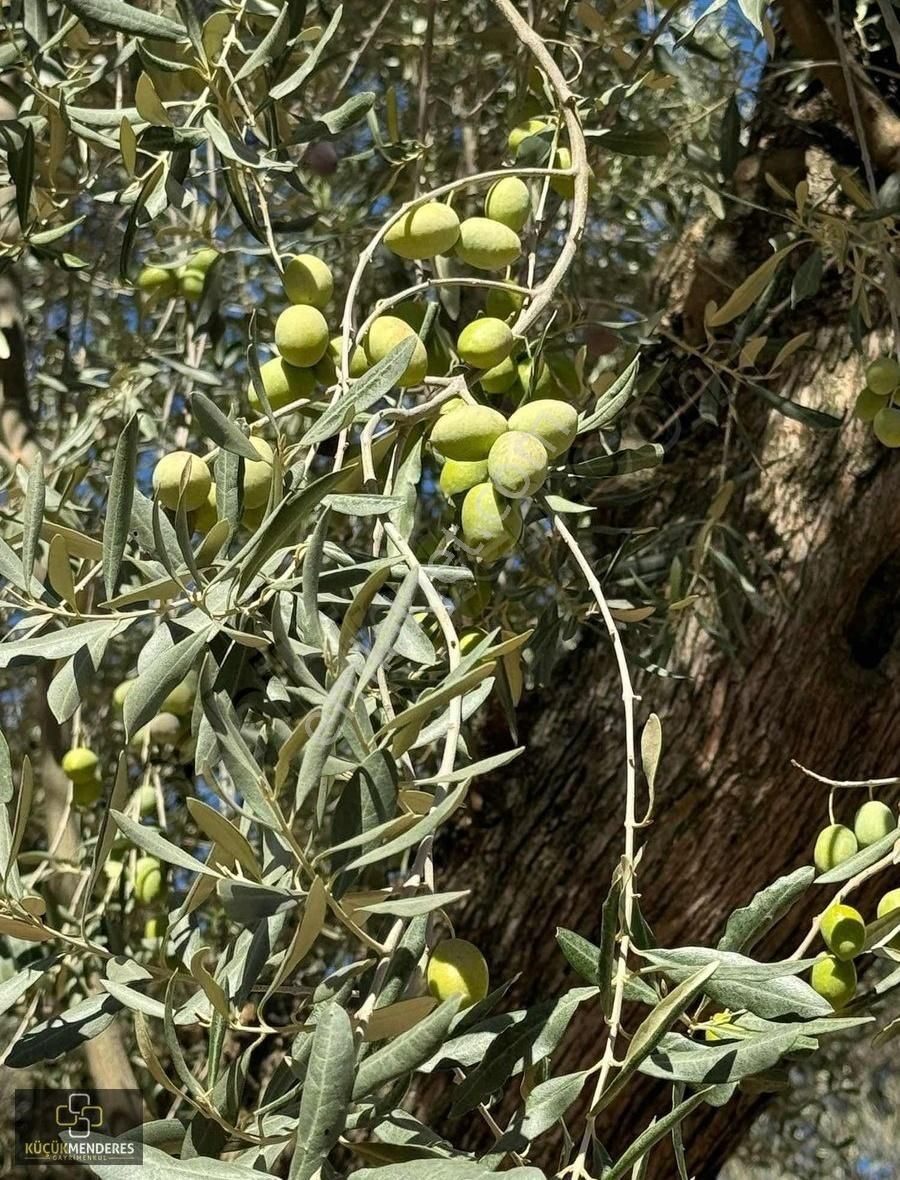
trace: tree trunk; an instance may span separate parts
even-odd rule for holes
[[[683,679],[640,676],[633,660],[641,725],[652,710],[662,717],[664,747],[652,826],[643,831],[638,883],[641,909],[661,946],[715,944],[729,913],[781,873],[810,862],[816,832],[828,822],[827,790],[790,765],[792,759],[835,778],[883,777],[896,773],[893,711],[886,703],[900,667],[900,525],[895,508],[900,491],[900,459],[873,440],[871,427],[852,421],[839,431],[819,433],[756,404],[749,392],[738,406],[749,446],[743,468],[732,459],[729,469],[746,475],[728,506],[726,520],[763,553],[772,570],[760,587],[769,613],[745,612],[743,641],[734,659],[689,614],[678,634],[672,661]],[[555,940],[558,925],[597,939],[600,906],[623,848],[624,742],[621,701],[610,644],[599,628],[586,629],[579,647],[557,667],[550,691],[526,694],[517,712],[523,757],[488,780],[479,780],[475,806],[439,849],[443,888],[470,888],[470,899],[455,917],[457,932],[485,947],[495,981],[523,973],[511,998],[519,1004],[556,994],[577,982]],[[843,324],[825,326],[833,312],[845,315],[846,290],[835,308],[820,294],[807,325],[791,320],[786,334],[816,327],[809,352],[786,376],[780,394],[831,413],[847,413],[864,382],[860,360],[850,356]],[[766,257],[766,222],[754,213],[713,231],[726,247],[694,263],[694,280],[682,294],[682,332],[689,342],[703,342],[702,310]],[[701,426],[656,477],[657,525],[705,517],[719,484],[722,433]],[[704,1107],[684,1127],[691,1176],[711,1180],[738,1141],[761,1099],[746,1095],[717,1111]],[[606,1115],[598,1132],[613,1157],[661,1110],[661,1088],[644,1080]],[[600,1060],[605,1033],[598,1010],[584,1008],[553,1066],[564,1074]],[[792,953],[825,895],[816,890],[758,948],[768,958]],[[771,135],[756,162],[754,204],[768,191],[763,178],[781,148],[797,143],[790,131],[782,146]],[[654,1150],[647,1176],[654,1180],[677,1175],[671,1151],[665,1143]],[[537,1143],[532,1161],[555,1171],[561,1143],[552,1134]],[[805,174],[802,147],[782,157],[788,190]],[[859,800],[847,793],[838,800],[839,819],[850,822]],[[488,747],[507,748],[508,734],[486,735]],[[671,365],[683,376],[690,363],[682,353]]]
[[[780,873],[810,862],[816,831],[827,823],[827,791],[791,767],[791,758],[832,777],[886,776],[896,772],[893,710],[886,706],[892,679],[900,673],[900,646],[893,643],[900,620],[900,522],[894,509],[900,492],[900,463],[858,424],[823,438],[773,412],[767,420],[758,456],[767,471],[746,488],[729,519],[763,545],[781,584],[766,594],[772,615],[751,618],[737,664],[691,623],[677,645],[687,671],[686,679],[639,678],[641,721],[653,710],[663,721],[664,747],[653,825],[646,830],[638,877],[641,907],[661,946],[714,944],[729,913]],[[486,949],[496,981],[522,971],[517,1001],[553,994],[576,982],[555,941],[557,925],[597,938],[599,908],[622,848],[624,758],[622,712],[609,644],[591,632],[555,675],[551,692],[526,695],[519,711],[520,737],[527,754],[480,787],[481,808],[440,852],[446,888],[469,887],[472,898],[456,920],[458,930]],[[749,1109],[730,1104],[719,1113],[704,1109],[686,1129],[692,1175],[712,1178],[746,1124]],[[804,379],[820,398],[847,406],[862,383],[858,364],[825,354]],[[584,1012],[554,1068],[566,1073],[599,1059],[603,1034],[598,1012]],[[623,1145],[618,1123],[631,1138],[652,1117],[653,1093],[649,1088],[609,1119],[607,1149]],[[763,951],[778,958],[793,951],[822,895],[778,925]],[[696,494],[696,471],[687,470],[684,485],[673,474],[665,500],[673,506]],[[671,1155],[659,1147],[650,1176],[673,1176]],[[840,798],[840,818],[852,822],[854,797]],[[559,1152],[556,1142],[539,1153],[546,1163]]]

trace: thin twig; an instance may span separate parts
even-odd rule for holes
[[[791,764],[809,777],[832,788],[844,789],[894,786],[900,784],[900,777],[876,778],[861,780],[834,780],[813,771],[805,767],[793,758]]]
[[[614,650],[620,682],[625,725],[626,764],[625,771],[625,844],[623,862],[623,932],[619,947],[608,1033],[599,1074],[591,1104],[593,1109],[605,1090],[615,1059],[615,1047],[620,1029],[630,946],[630,932],[634,905],[636,802],[635,698],[624,648],[617,627],[598,579],[582,550],[559,515],[552,514],[553,524],[574,557],[596,601]],[[586,1176],[585,1161],[593,1130],[593,1119],[588,1119],[576,1159],[566,1170],[575,1179]]]

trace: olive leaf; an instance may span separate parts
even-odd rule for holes
[[[125,699],[124,716],[126,734],[129,738],[156,715],[168,695],[195,667],[202,652],[207,648],[212,637],[219,630],[216,624],[210,623],[195,633],[187,636],[158,657],[147,669],[139,674]]]
[[[31,583],[38,543],[44,519],[46,493],[43,460],[39,456],[29,471],[22,517],[22,548],[21,563],[23,575],[26,584]]]
[[[167,41],[178,41],[187,37],[186,29],[173,20],[138,8],[121,0],[66,0],[66,6],[82,20],[91,21],[124,33],[131,33]]]
[[[389,1082],[413,1071],[429,1059],[442,1045],[452,1022],[459,1008],[461,997],[457,995],[446,1000],[407,1031],[396,1037],[383,1047],[365,1058],[359,1068],[353,1090],[353,1099],[358,1100],[373,1093]]]
[[[786,914],[797,899],[810,887],[816,872],[811,866],[805,866],[777,880],[757,893],[748,906],[736,910],[729,916],[725,930],[717,945],[718,950],[746,953]]]
[[[350,425],[357,413],[364,411],[387,394],[393,388],[408,366],[416,346],[416,337],[410,336],[400,341],[384,358],[371,366],[363,376],[350,382],[349,388],[332,404],[306,432],[300,441],[303,446],[319,445]]]
[[[112,599],[116,592],[120,569],[130,529],[134,497],[139,425],[138,417],[135,413],[129,420],[117,442],[110,479],[107,508],[103,531],[103,568],[104,586],[108,600]]]
[[[312,1180],[342,1133],[354,1087],[355,1059],[355,1044],[349,1016],[339,1004],[332,1002],[324,1006],[317,1017],[300,1105],[296,1131],[296,1147],[288,1175],[290,1180]]]
[[[196,390],[191,397],[191,408],[203,430],[217,445],[234,454],[251,461],[258,461],[259,455],[240,428],[219,409],[206,394]]]
[[[343,6],[339,4],[335,9],[328,24],[319,37],[315,46],[295,71],[269,90],[269,100],[278,101],[295,93],[311,75],[317,66],[324,51],[339,27],[343,12]]]

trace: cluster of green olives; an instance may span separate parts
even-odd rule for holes
[[[506,277],[488,290],[483,314],[463,327],[454,343],[442,325],[426,320],[427,303],[408,301],[374,316],[362,339],[354,343],[349,356],[349,377],[358,378],[405,339],[414,338],[414,350],[397,383],[400,389],[420,385],[428,375],[444,376],[457,360],[478,371],[475,381],[484,398],[506,397],[512,407],[508,417],[495,408],[460,399],[445,405],[431,432],[431,445],[443,465],[439,486],[448,497],[465,494],[462,510],[463,540],[484,560],[493,560],[511,551],[523,529],[520,501],[535,494],[545,480],[549,465],[570,447],[577,429],[576,403],[583,390],[577,365],[561,351],[532,356],[525,342],[514,337],[510,324],[523,306],[523,292]],[[521,178],[510,174],[497,180],[484,197],[483,215],[460,218],[450,203],[425,199],[388,225],[383,237],[383,246],[404,260],[420,261],[447,253],[481,272],[504,271],[522,256],[520,234],[531,214],[531,191]],[[275,411],[296,403],[298,410],[312,405],[317,389],[334,385],[342,357],[343,337],[332,336],[324,313],[334,296],[334,278],[328,265],[313,254],[291,256],[282,275],[288,304],[274,323],[274,356],[260,365],[260,378],[268,405]],[[218,496],[210,466],[197,454],[182,449],[162,456],[153,471],[153,487],[162,506],[173,513],[182,505],[196,530],[205,533],[218,521]],[[259,458],[243,464],[243,524],[253,531],[266,515],[274,476],[274,453],[268,441],[255,435],[249,440]],[[147,291],[161,289],[177,273],[198,272],[210,250],[178,272],[146,267],[138,284]],[[261,414],[260,393],[251,379],[246,390],[251,409]],[[566,149],[559,148],[555,163],[567,168]],[[514,134],[509,144],[514,152],[520,141]]]
[[[430,432],[431,447],[443,461],[439,485],[446,496],[464,495],[460,512],[462,535],[466,544],[482,561],[493,561],[508,555],[518,542],[523,526],[520,501],[534,495],[547,478],[549,464],[564,454],[575,439],[579,415],[570,403],[556,399],[538,399],[519,406],[508,418],[497,409],[456,399],[447,403]],[[468,327],[489,323],[483,319]]]
[[[894,403],[900,387],[900,363],[891,356],[882,356],[871,362],[866,370],[866,385],[857,396],[854,413],[861,421],[872,424],[874,434],[879,441],[889,448],[900,448],[900,407]]]
[[[194,253],[183,266],[169,268],[152,265],[143,266],[135,284],[147,299],[169,299],[180,293],[188,302],[195,302],[199,300],[204,288],[207,272],[218,257],[218,252],[210,247],[204,247]]]
[[[810,981],[813,988],[837,1010],[847,1005],[856,993],[857,978],[854,960],[863,950],[866,939],[866,924],[859,911],[848,905],[834,904],[825,911],[820,924],[820,931],[829,953],[817,961],[812,969]],[[873,845],[897,829],[897,818],[886,804],[877,800],[869,800],[858,809],[852,828],[839,824],[831,824],[819,833],[814,850],[814,864],[819,873],[827,872],[848,860],[859,851]],[[877,907],[877,917],[882,918],[900,908],[900,889],[893,889],[882,896]],[[889,945],[900,948],[900,935],[894,937]]]
[[[208,462],[192,452],[180,450],[163,455],[154,468],[152,479],[153,487],[162,506],[175,513],[181,503],[191,518],[193,529],[206,534],[218,520],[217,490]],[[262,437],[254,436],[248,440],[258,456],[257,460],[243,460],[243,508],[242,523],[252,531],[256,529],[265,516],[274,475],[274,451],[270,444]]]
[[[508,321],[520,311],[524,298],[513,283],[490,288],[483,313],[460,330],[454,349],[460,361],[480,372],[475,381],[485,397],[506,396],[518,405],[508,417],[496,408],[459,398],[445,404],[432,428],[429,441],[442,466],[438,485],[447,498],[462,496],[461,526],[464,542],[483,561],[493,561],[508,555],[518,542],[523,525],[520,501],[534,495],[547,478],[548,466],[571,446],[577,430],[577,411],[571,403],[580,393],[581,383],[574,365],[559,355],[554,363],[526,355],[524,342],[515,338]],[[498,179],[485,196],[483,215],[459,219],[451,207],[438,201],[425,202],[394,222],[385,233],[384,243],[402,258],[416,260],[449,253],[478,270],[497,271],[509,267],[522,254],[519,236],[531,213],[531,191],[520,178],[512,175]],[[404,380],[413,385],[426,375],[428,358],[424,343],[420,339]]]

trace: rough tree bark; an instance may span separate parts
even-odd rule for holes
[[[641,907],[661,945],[715,944],[728,913],[780,873],[810,861],[815,832],[826,823],[826,792],[790,766],[792,758],[833,777],[860,778],[896,774],[897,741],[888,692],[900,669],[900,522],[894,509],[900,490],[900,460],[873,440],[870,428],[854,423],[835,433],[818,434],[776,413],[741,406],[758,462],[731,502],[727,519],[763,549],[777,576],[765,586],[770,614],[747,617],[745,643],[735,663],[693,622],[683,626],[674,653],[685,679],[637,678],[642,721],[652,709],[662,717],[665,745],[653,826],[643,833],[639,877]],[[597,937],[600,904],[622,849],[624,749],[618,686],[610,646],[598,629],[589,632],[556,673],[551,691],[526,696],[519,710],[520,739],[528,753],[478,789],[480,805],[444,842],[439,857],[448,889],[462,885],[472,891],[466,909],[454,919],[459,931],[486,948],[497,980],[522,971],[515,1000],[531,1002],[576,982],[554,940],[557,925]],[[784,380],[783,395],[837,413],[849,411],[863,380],[859,359],[847,358],[848,340],[823,300],[812,313],[820,326],[809,352]],[[722,439],[702,427],[658,475],[659,520],[704,516],[715,490]],[[719,1111],[703,1110],[685,1128],[691,1176],[712,1180],[742,1134],[760,1099],[747,1096]],[[600,1133],[613,1155],[659,1111],[660,1091],[648,1083],[608,1114]],[[554,1068],[562,1074],[600,1059],[604,1033],[598,1014],[585,1011]],[[694,339],[707,298],[720,298],[724,279],[701,259],[684,303],[684,335]],[[765,256],[765,225],[746,221],[727,227],[729,243],[739,246],[732,286]],[[781,923],[760,952],[783,957],[797,947],[820,896]],[[870,145],[883,163],[897,158],[897,117],[879,100]],[[790,4],[800,57],[823,56],[828,49],[799,40],[811,29],[820,38],[824,25],[809,3]],[[659,1147],[646,1174],[655,1180],[676,1175],[670,1150]],[[541,1145],[533,1160],[555,1169],[560,1143]],[[846,108],[846,91],[833,95],[839,118]],[[855,800],[845,798],[840,818],[852,817]],[[834,73],[823,71],[822,85],[838,89]],[[796,152],[786,158],[789,169],[804,157]]]
[[[738,666],[693,626],[687,628],[678,647],[689,674],[684,681],[641,678],[642,716],[655,709],[663,720],[665,744],[654,825],[646,831],[639,876],[641,907],[662,946],[714,944],[727,914],[781,872],[809,862],[815,833],[826,821],[826,794],[790,766],[791,757],[834,777],[886,776],[897,772],[893,711],[886,706],[891,681],[900,671],[900,651],[894,640],[900,620],[900,525],[892,508],[900,491],[900,466],[856,427],[833,439],[813,441],[801,425],[770,417],[761,452],[763,464],[774,463],[773,475],[747,489],[736,521],[764,540],[781,580],[782,598],[770,594],[771,617],[752,619]],[[613,664],[606,642],[590,635],[570,658],[550,693],[526,698],[520,710],[520,737],[528,755],[481,789],[483,808],[442,852],[453,876],[471,890],[471,902],[457,920],[458,929],[487,949],[497,978],[524,972],[518,999],[545,996],[576,982],[554,941],[557,925],[597,937],[599,906],[622,847],[622,733]],[[730,1105],[721,1112],[704,1112],[686,1132],[692,1172],[701,1180],[714,1177],[750,1113]],[[599,1057],[603,1025],[585,1013],[556,1069],[565,1073]],[[777,957],[791,953],[808,924],[814,902],[780,925],[763,952]],[[835,384],[844,394],[859,383],[859,369],[825,356],[806,381]],[[650,1119],[655,1095],[650,1088],[629,1099],[627,1125],[631,1133]],[[667,503],[676,503],[684,492],[673,470]],[[662,1150],[655,1176],[671,1175]],[[607,1146],[614,1152],[618,1137],[613,1128]]]

